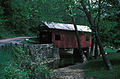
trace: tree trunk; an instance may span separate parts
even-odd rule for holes
[[[90,57],[89,55],[90,59],[92,59],[93,52],[94,50],[95,39],[96,38],[92,38],[92,40],[90,52]],[[93,37],[93,33],[92,36]]]
[[[95,59],[97,59],[98,55],[98,45],[96,40],[95,45]]]
[[[71,16],[73,24],[74,24],[75,32],[77,40],[78,46],[78,51],[80,55],[79,54],[80,58],[80,62],[83,62],[84,61],[83,57],[83,53],[80,42],[79,33],[77,29],[77,26],[75,22],[75,18],[72,16]],[[72,14],[72,10],[70,10],[70,14]]]
[[[100,52],[102,55],[102,57],[105,63],[106,67],[110,70],[112,70],[112,66],[110,62],[105,55],[104,49],[103,48],[102,43],[98,34],[96,27],[93,22],[92,18],[89,13],[83,1],[81,1],[81,4],[86,15],[91,26],[93,32],[95,32],[95,34],[96,40],[100,48]]]

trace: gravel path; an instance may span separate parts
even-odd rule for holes
[[[83,67],[85,64],[86,63],[80,64],[82,63],[77,63],[77,64],[70,66],[62,68],[56,69],[54,70],[54,74],[52,79],[94,79],[91,77],[86,77],[84,72]]]

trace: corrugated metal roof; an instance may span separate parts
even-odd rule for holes
[[[70,31],[75,30],[74,27],[74,25],[72,24],[68,24],[56,23],[52,22],[50,23],[44,22],[44,23],[48,28],[55,29],[68,30],[72,30]],[[88,26],[78,25],[77,26],[78,31],[88,32],[92,32],[90,28]]]

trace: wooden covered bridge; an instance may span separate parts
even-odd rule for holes
[[[45,22],[42,22],[39,27],[40,27],[40,31],[39,36],[41,45],[42,44],[54,44],[52,45],[56,48],[60,48],[64,49],[69,48],[77,49],[78,48],[77,39],[75,33],[74,25],[72,24],[55,23],[53,22],[49,23]],[[88,51],[88,49],[91,45],[91,30],[88,26],[78,25],[77,24],[78,33],[79,31],[79,36],[82,48],[86,50],[87,49]]]
[[[42,44],[51,43],[55,46],[53,47],[60,48],[78,48],[76,35],[75,34],[74,29],[75,31],[73,24],[66,24],[58,23],[50,22],[52,23],[42,22],[44,23],[40,24],[40,36],[39,34],[40,38],[40,41]],[[77,24],[77,28],[79,32],[79,36],[81,43],[82,48],[90,47],[91,43],[91,30],[88,26],[78,25]]]

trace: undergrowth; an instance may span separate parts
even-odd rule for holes
[[[86,64],[84,68],[85,68],[85,71],[88,76],[90,76],[94,77],[98,79],[120,79],[120,54],[118,53],[109,53],[107,56],[110,60],[112,64],[113,68],[113,70],[109,71],[111,70],[107,70],[107,69],[104,62],[103,63],[103,59],[101,58],[94,60],[93,60]]]
[[[1,70],[0,75],[0,79],[50,79],[51,75],[52,75],[52,71],[49,69],[48,68],[46,65],[36,64],[32,64],[32,62],[31,57],[29,53],[30,53],[29,49],[18,47],[10,47],[6,46],[8,47],[3,47],[0,52],[0,72]]]

